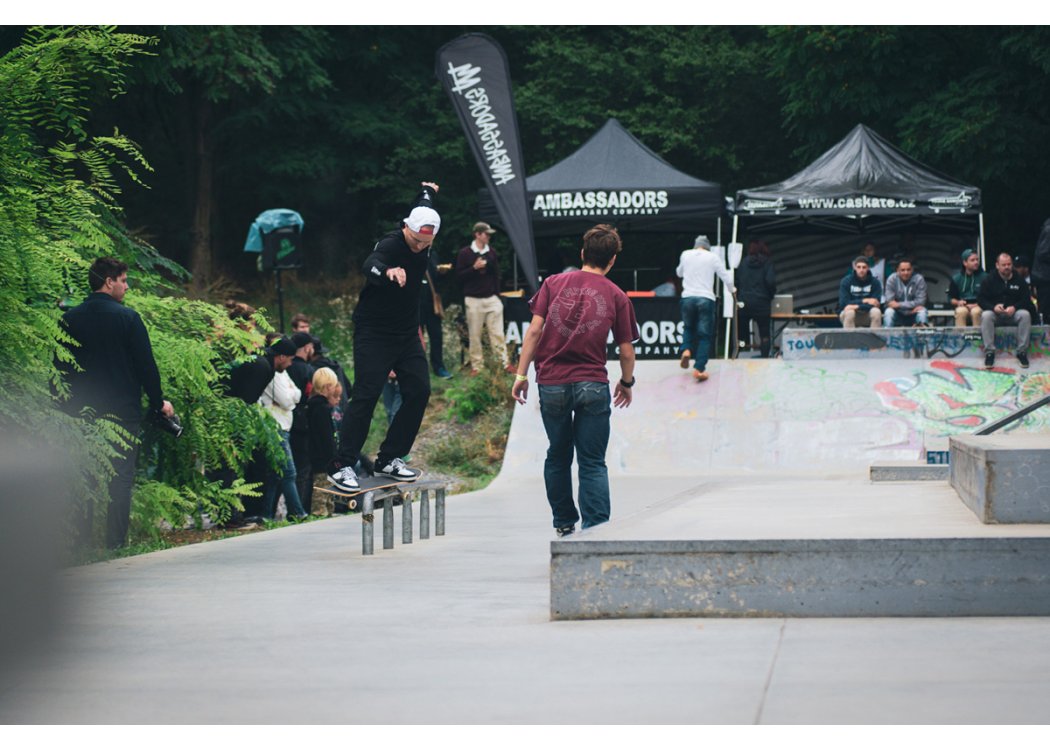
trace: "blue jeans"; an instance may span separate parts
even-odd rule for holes
[[[681,315],[683,322],[683,340],[679,355],[687,350],[691,352],[695,360],[695,369],[701,372],[705,371],[711,349],[714,326],[715,301],[704,297],[692,297],[682,297],[680,303]]]
[[[928,324],[928,312],[925,308],[915,312],[909,313],[903,312],[887,306],[883,316],[883,323],[885,327],[906,326],[917,324]]]
[[[609,484],[605,458],[610,432],[610,392],[608,384],[597,382],[580,382],[570,384],[538,386],[541,415],[549,441],[549,446],[544,466],[544,477],[548,500],[552,508],[554,528],[572,527],[582,516],[582,527],[587,528],[608,521],[610,514]],[[574,452],[579,466],[579,513],[573,501],[571,470]]]
[[[302,516],[306,515],[301,502],[296,483],[296,471],[289,440],[289,433],[283,430],[279,430],[286,458],[283,469],[279,471],[271,469],[264,483],[263,498],[263,513],[268,518],[275,518],[277,500],[279,493],[284,495],[286,503],[287,512],[289,516]]]

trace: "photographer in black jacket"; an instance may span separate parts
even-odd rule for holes
[[[99,258],[89,268],[89,286],[92,290],[84,302],[63,314],[63,325],[78,345],[71,349],[79,369],[65,372],[71,393],[67,407],[71,414],[79,414],[82,408],[91,407],[96,415],[110,417],[132,434],[134,444],[112,460],[115,473],[108,486],[110,501],[107,515],[106,546],[116,549],[125,543],[129,524],[132,491],[138,451],[137,437],[142,423],[142,391],[148,396],[150,412],[170,418],[174,416],[173,404],[163,399],[159,374],[153,355],[148,334],[139,314],[121,304],[127,290],[127,264],[111,258]],[[94,508],[89,500],[80,530],[82,543],[90,543]]]

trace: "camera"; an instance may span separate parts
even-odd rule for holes
[[[184,430],[179,418],[176,414],[168,417],[159,411],[155,411],[152,415],[152,423],[160,429],[172,435],[176,438],[180,437]]]

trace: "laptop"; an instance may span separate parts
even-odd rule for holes
[[[790,315],[794,314],[793,305],[793,295],[787,294],[785,295],[775,295],[772,301],[771,313],[775,315],[780,314]]]

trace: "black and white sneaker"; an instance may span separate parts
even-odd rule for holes
[[[984,362],[984,366],[986,369],[990,369],[994,367],[995,361],[995,351],[988,351],[985,355]]]
[[[331,484],[340,490],[347,492],[355,492],[359,490],[360,486],[356,472],[352,468],[347,466],[338,469],[328,474],[327,477]]]
[[[575,525],[572,526],[557,528],[555,530],[556,535],[560,538],[568,536],[574,534],[575,530]]]
[[[409,469],[401,458],[395,458],[380,468],[378,460],[376,463],[375,475],[387,477],[400,481],[410,482],[414,481],[420,476],[421,472]]]
[[[1017,359],[1020,364],[1021,368],[1029,368],[1029,362],[1027,352],[1023,351],[1018,351],[1016,354]]]

